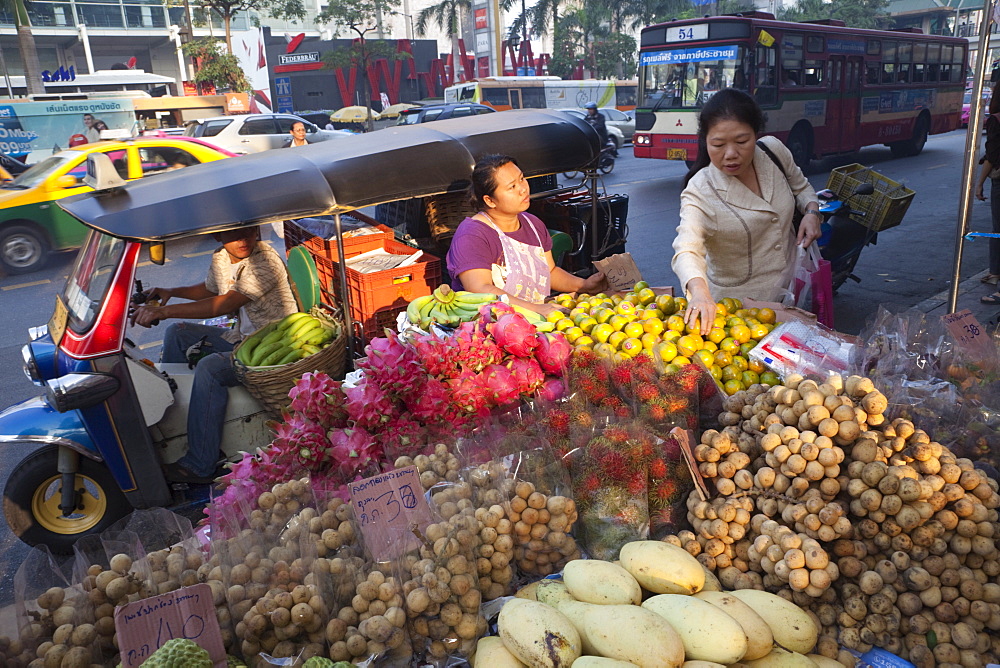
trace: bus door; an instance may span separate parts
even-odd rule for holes
[[[859,149],[862,144],[860,134],[860,84],[863,73],[863,60],[859,57],[832,56],[828,64],[830,87],[830,95],[827,101],[826,118],[826,146],[821,148],[821,152],[851,152]]]
[[[522,109],[522,103],[521,90],[518,88],[509,88],[509,100],[511,109]]]

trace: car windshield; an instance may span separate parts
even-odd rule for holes
[[[124,240],[106,235],[96,231],[91,231],[77,256],[76,262],[61,294],[62,300],[68,311],[68,323],[71,329],[78,333],[84,333],[92,326],[102,303],[106,292],[113,278],[126,244]]]
[[[400,115],[399,125],[416,124],[419,122],[419,111],[415,111],[408,113],[405,112]]]
[[[971,90],[967,90],[964,95],[963,102],[963,104],[967,105],[971,105],[972,92]]]
[[[644,108],[670,109],[683,108],[699,108],[717,91],[729,86],[746,89],[746,75],[739,69],[744,49],[738,46],[688,47],[640,53],[640,86]]]
[[[33,188],[39,185],[53,173],[75,157],[74,155],[58,154],[49,157],[33,165],[9,183],[2,186],[3,189],[16,190],[21,190]]]

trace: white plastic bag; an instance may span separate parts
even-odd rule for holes
[[[813,303],[812,296],[812,282],[811,275],[819,270],[819,263],[821,256],[815,243],[806,248],[796,246],[796,255],[788,270],[782,278],[780,297],[778,301],[786,306],[800,308],[811,312]]]

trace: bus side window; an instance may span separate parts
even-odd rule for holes
[[[824,84],[823,78],[824,74],[824,61],[807,60],[803,71],[804,77],[802,84],[806,86],[819,86]]]
[[[870,85],[876,85],[880,83],[881,65],[879,62],[868,62],[866,65],[866,83]]]
[[[912,83],[923,83],[925,79],[925,64],[921,63],[914,63],[912,70]]]
[[[883,63],[882,68],[882,72],[881,83],[886,84],[891,84],[895,82],[895,78],[896,68],[895,63]]]
[[[897,80],[898,83],[909,83],[910,79],[909,77],[910,73],[910,63],[902,63],[898,65]]]
[[[758,45],[756,51],[756,76],[754,96],[758,103],[762,105],[772,105],[777,102],[776,80],[777,82],[775,48]]]

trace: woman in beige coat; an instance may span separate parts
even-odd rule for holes
[[[749,298],[771,301],[778,297],[782,275],[795,256],[795,245],[807,246],[820,237],[821,218],[816,194],[784,145],[772,136],[760,139],[781,166],[756,144],[764,128],[764,115],[754,99],[745,92],[729,88],[712,95],[699,116],[699,156],[688,175],[681,197],[681,219],[675,240],[672,265],[690,301],[684,318],[689,325],[700,319],[702,333],[707,335],[715,318],[716,300],[726,297]],[[793,215],[796,209],[805,214],[797,232],[793,229]]]

